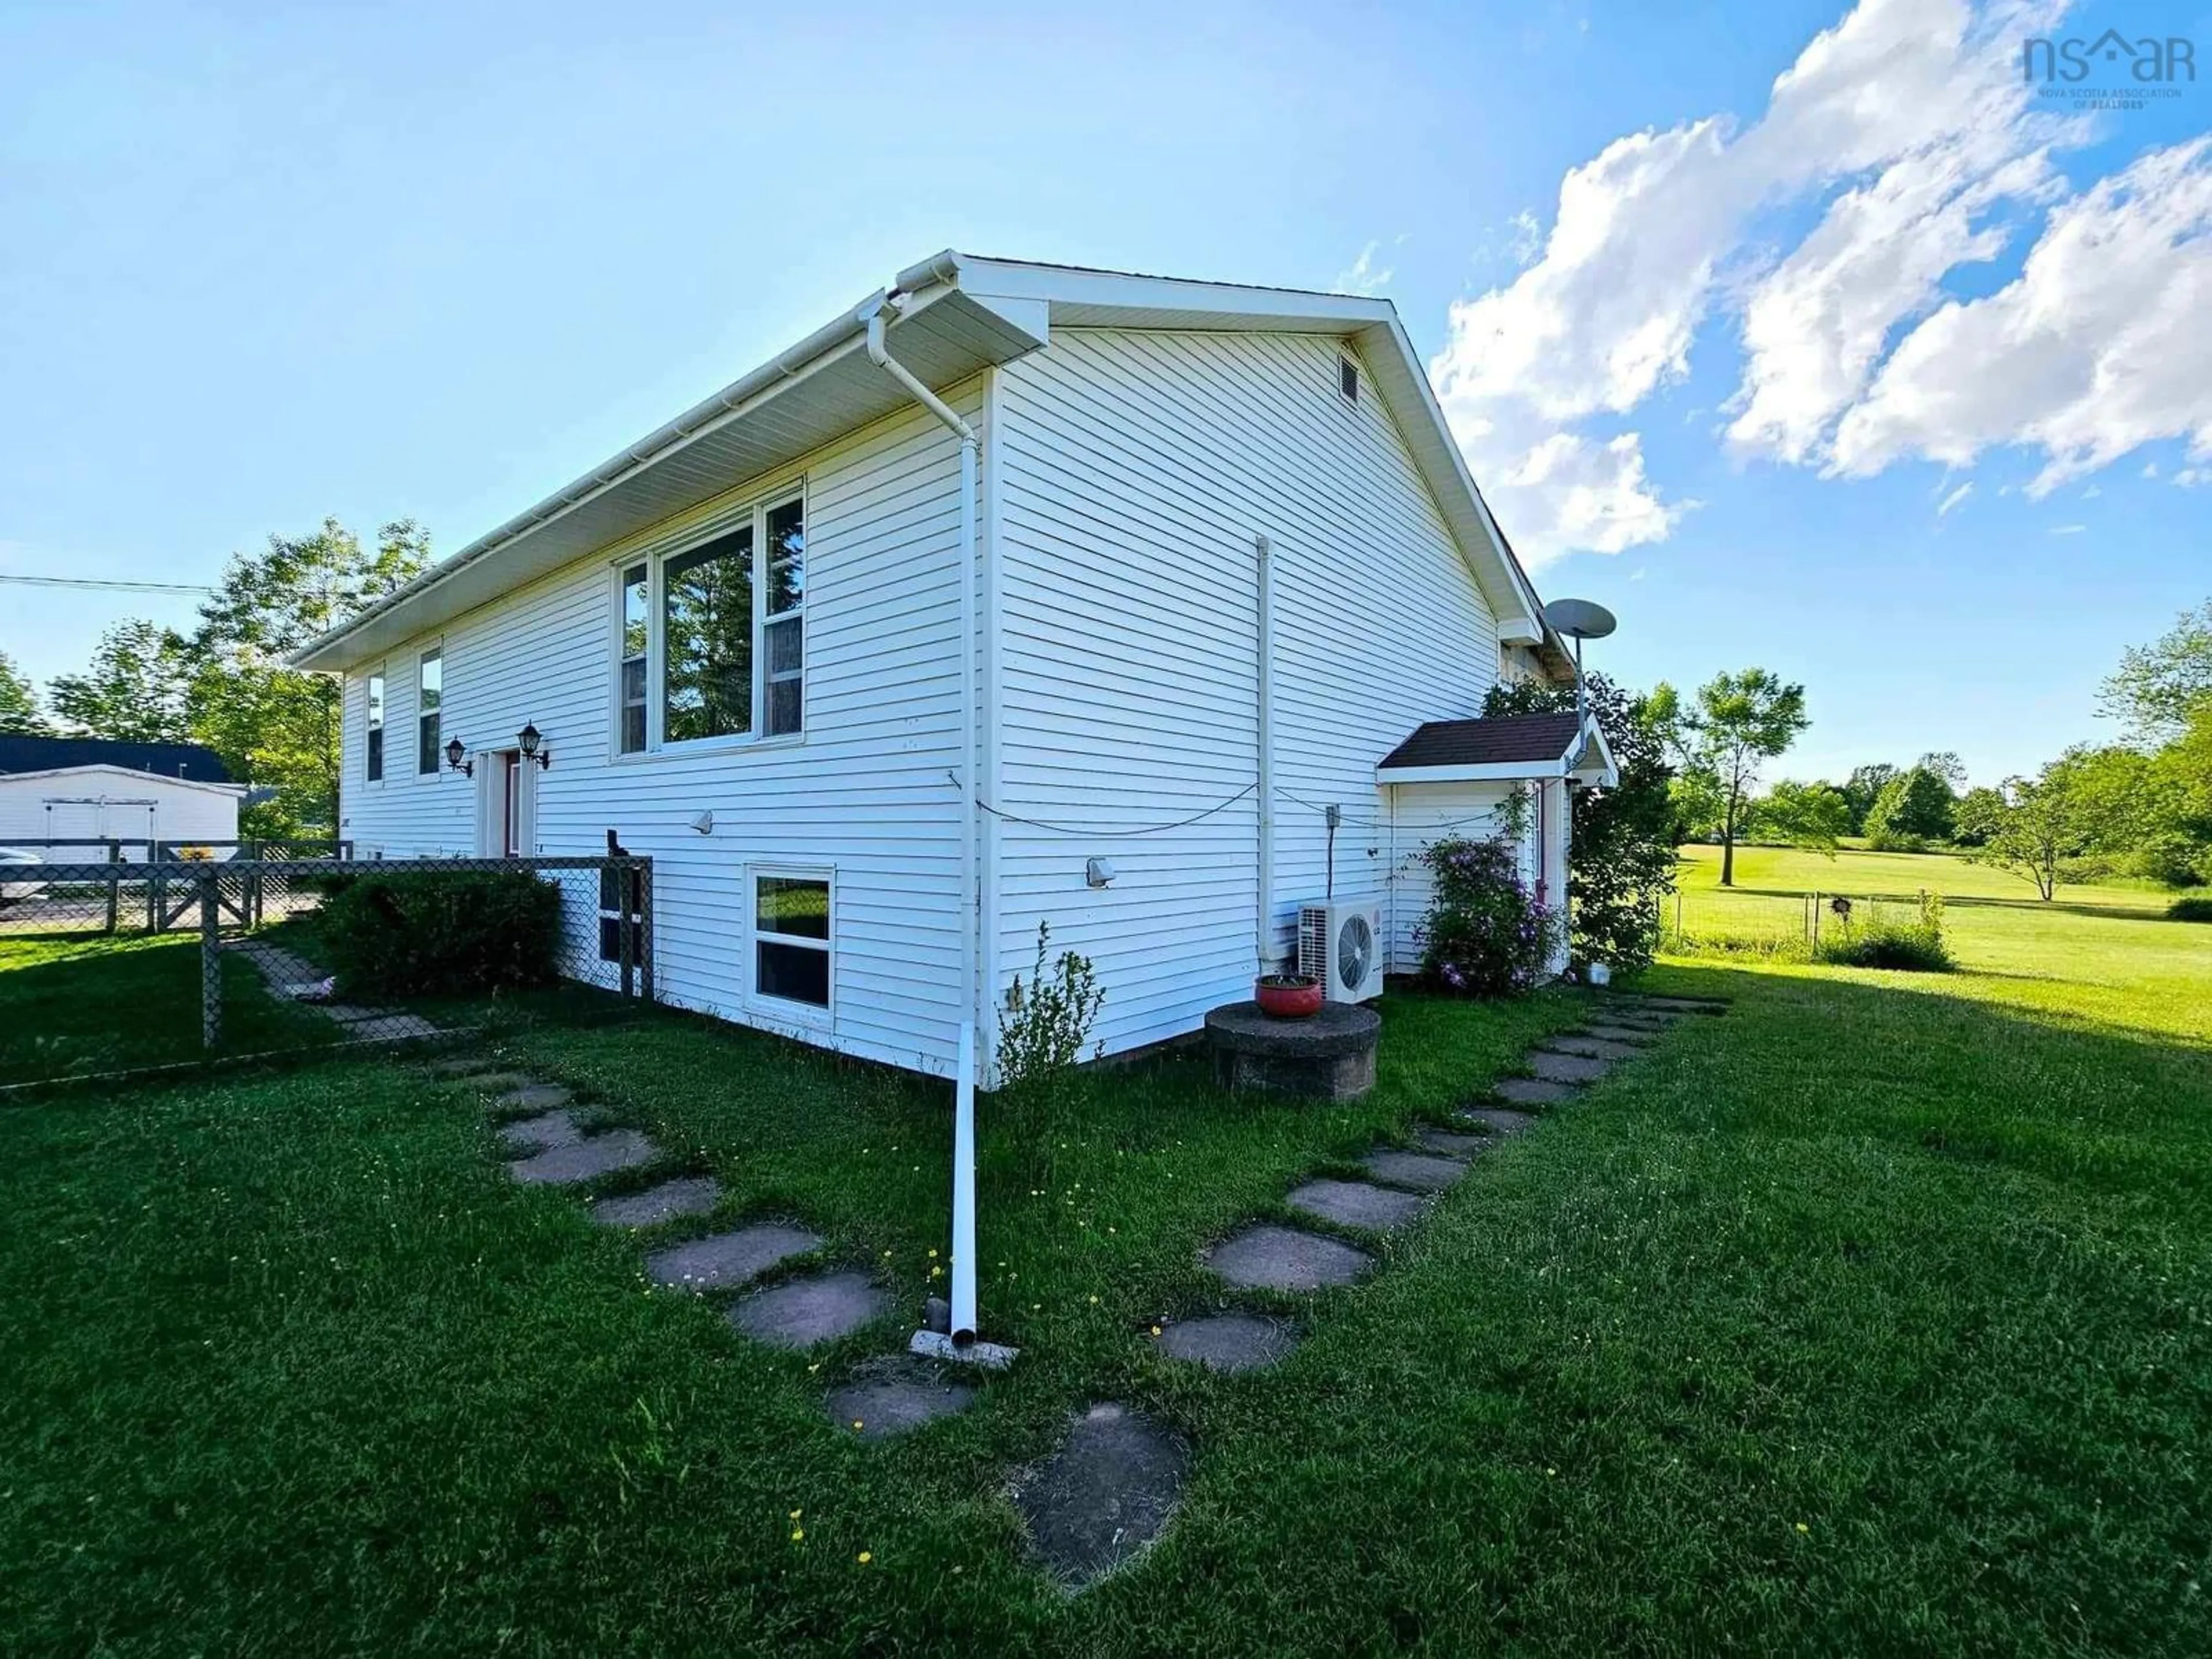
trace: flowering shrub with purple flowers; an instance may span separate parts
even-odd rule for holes
[[[1564,939],[1565,920],[1559,911],[1540,904],[1522,881],[1513,849],[1498,839],[1449,839],[1433,842],[1416,855],[1429,872],[1433,890],[1430,908],[1415,937],[1423,945],[1424,980],[1434,989],[1456,995],[1486,997],[1524,994],[1541,982]]]

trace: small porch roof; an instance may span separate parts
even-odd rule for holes
[[[1618,783],[1618,771],[1601,729],[1595,718],[1567,713],[1425,722],[1377,764],[1376,777],[1381,784],[1566,780],[1593,787],[1611,787]]]

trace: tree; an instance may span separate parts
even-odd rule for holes
[[[2212,702],[2212,597],[2196,608],[2181,611],[2172,629],[2149,645],[2128,648],[2118,669],[2102,684],[2100,711],[2127,720],[2138,741],[2151,744],[2173,738],[2187,725],[2197,709]]]
[[[334,678],[286,668],[286,656],[385,598],[428,565],[428,536],[410,520],[386,524],[370,549],[335,520],[326,519],[318,532],[301,538],[272,535],[260,554],[234,556],[216,592],[203,607],[190,647],[192,665],[186,703],[192,734],[222,757],[235,775],[275,789],[274,799],[248,811],[254,835],[294,835],[312,825],[337,829],[341,768],[339,686]]]
[[[1986,786],[1969,789],[1959,802],[1954,814],[1954,839],[1962,845],[1972,848],[1984,845],[1997,827],[2008,804],[2002,791]]]
[[[2086,851],[2093,838],[2078,769],[2068,756],[2047,764],[2039,779],[2011,778],[2004,786],[2002,807],[1984,844],[1968,855],[1978,861],[2005,868],[2029,881],[2045,902],[2054,898],[2063,862]]]
[[[1802,784],[1785,780],[1778,782],[1753,807],[1752,817],[1760,833],[1794,846],[1834,856],[1840,836],[1849,832],[1850,807],[1842,792],[1824,782]]]
[[[1916,769],[1929,773],[1941,780],[1954,792],[1965,784],[1968,775],[1964,763],[1954,751],[1930,751],[1923,755],[1915,764]]]
[[[1850,813],[1849,834],[1863,833],[1868,815],[1882,790],[1897,774],[1899,769],[1888,763],[1867,763],[1855,768],[1842,789]]]
[[[1577,955],[1626,969],[1647,964],[1656,949],[1661,898],[1674,890],[1676,864],[1668,767],[1661,726],[1651,708],[1652,699],[1625,690],[1599,673],[1584,679],[1589,707],[1607,738],[1620,776],[1616,787],[1602,790],[1577,789],[1571,799],[1569,897],[1573,948]],[[1489,716],[1572,711],[1577,700],[1571,686],[1520,684],[1493,686],[1484,706]]]
[[[145,620],[131,620],[110,628],[103,635],[85,673],[56,676],[50,687],[52,705],[64,721],[89,736],[129,742],[183,742],[191,738],[186,700],[190,678],[190,647],[177,633]]]
[[[1917,851],[1928,842],[1948,839],[1953,832],[1955,799],[1949,782],[1923,762],[1890,779],[1865,817],[1863,828],[1873,848],[1883,851]]]
[[[21,673],[10,655],[0,650],[0,735],[42,736],[52,734],[52,728],[41,708],[32,683]]]
[[[1720,885],[1732,887],[1735,842],[1746,806],[1764,762],[1781,755],[1808,725],[1802,685],[1786,684],[1765,669],[1755,667],[1735,672],[1723,672],[1698,690],[1694,706],[1676,714],[1671,738],[1685,775],[1696,775],[1719,800],[1723,861]],[[1670,701],[1663,706],[1679,710],[1679,698],[1670,687],[1662,687]]]

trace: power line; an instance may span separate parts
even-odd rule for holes
[[[147,592],[168,592],[210,594],[219,591],[213,586],[204,585],[83,579],[0,574],[0,583],[62,588]]]
[[[982,810],[1002,820],[1060,834],[1107,837],[1128,837],[1157,834],[1187,826],[1215,815],[1238,801],[1256,793],[1256,785],[1249,785],[1234,794],[1193,815],[1170,823],[1131,828],[1109,829],[1048,823],[1006,812],[987,802],[977,802]]]

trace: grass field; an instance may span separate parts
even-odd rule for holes
[[[1705,961],[1665,964],[1648,983],[1736,999],[1481,1163],[1363,1286],[1299,1304],[1306,1342],[1276,1371],[1226,1379],[1175,1368],[1148,1349],[1150,1322],[1211,1303],[1198,1244],[1413,1121],[1436,1117],[1581,1008],[1574,993],[1501,1007],[1389,1000],[1380,1089],[1356,1106],[1300,1110],[1218,1096],[1194,1060],[1093,1073],[1060,1121],[985,1121],[983,1301],[988,1333],[1025,1351],[973,1412],[898,1442],[864,1445],[823,1418],[823,1389],[896,1329],[805,1358],[750,1348],[693,1298],[645,1290],[635,1244],[592,1228],[571,1199],[507,1184],[467,1091],[359,1062],[0,1111],[0,1650],[27,1653],[885,1652],[1147,1653],[1909,1651],[2203,1653],[2212,1499],[2202,1460],[2212,1426],[2212,929],[2135,921],[2118,902],[2061,908],[1954,905],[1965,972],[1937,977]],[[945,1094],[928,1085],[672,1017],[619,1030],[532,1031],[523,1057],[726,1182],[729,1215],[798,1215],[918,1307],[945,1232]],[[1189,1437],[1194,1471],[1174,1527],[1143,1560],[1070,1601],[1024,1565],[1008,1471],[1048,1451],[1070,1413],[1101,1399],[1140,1406]]]

